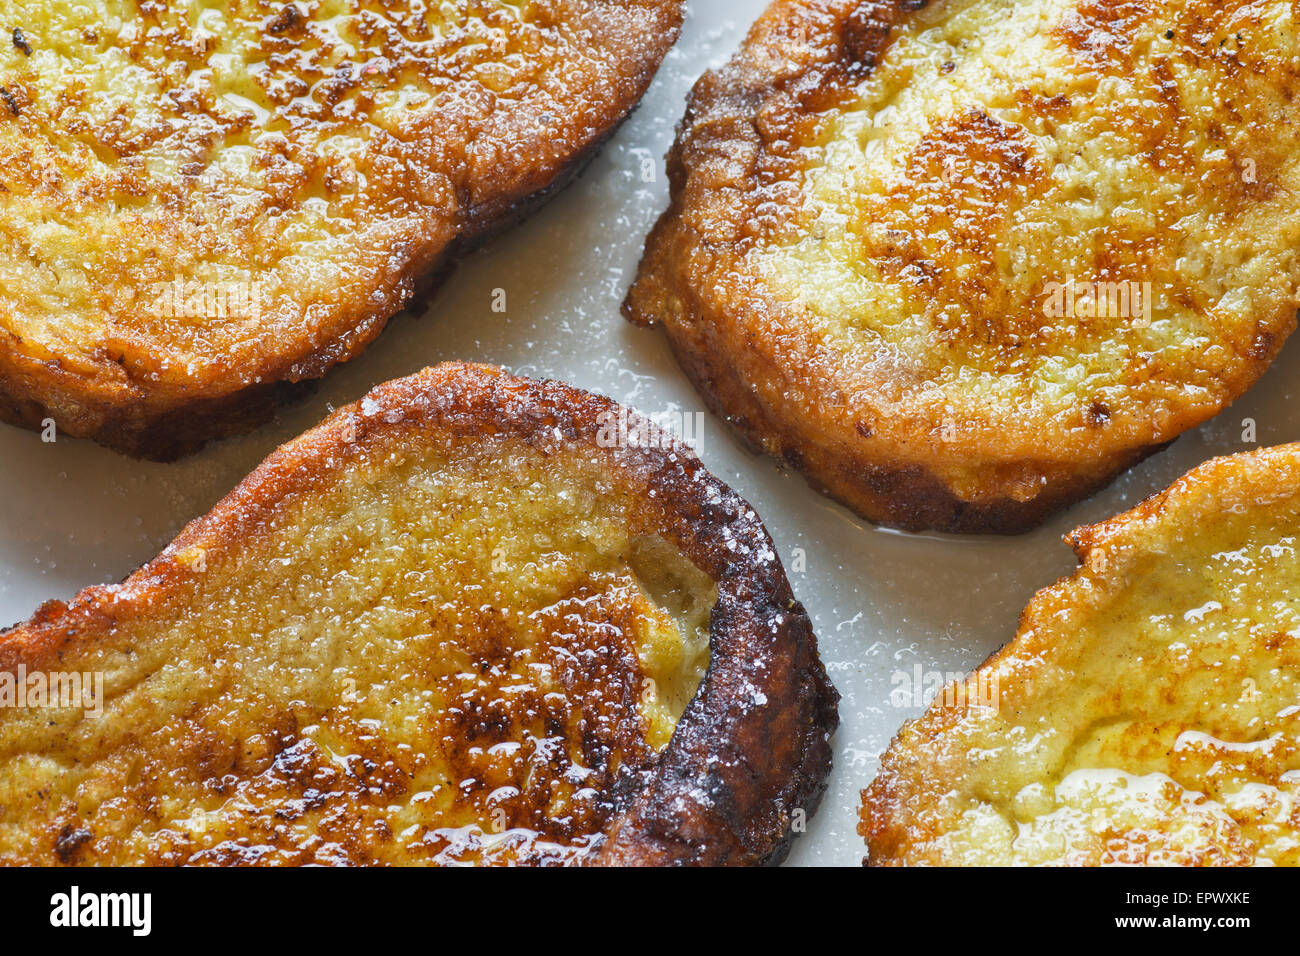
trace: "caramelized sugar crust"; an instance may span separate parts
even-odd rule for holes
[[[899,731],[864,799],[861,828],[872,864],[1047,864],[1300,865],[1300,449],[1294,444],[1210,461],[1129,512],[1069,536],[1082,564],[1075,574],[1040,592],[1026,608],[1016,638],[969,677],[962,693],[939,696],[926,714]]]
[[[293,383],[316,378],[364,349],[448,252],[517,217],[571,174],[639,100],[680,28],[681,0],[383,0],[234,0],[228,3],[163,3],[146,0],[0,0],[0,236],[0,418],[37,428],[50,416],[65,434],[92,438],[133,454],[167,459],[264,417]]]
[[[817,656],[815,638],[758,517],[685,449],[649,429],[647,447],[605,440],[618,405],[557,383],[528,381],[483,366],[446,365],[383,386],[281,449],[154,560],[121,584],[89,588],[67,605],[55,601],[0,638],[0,701],[6,677],[98,673],[104,682],[100,706],[0,706],[0,861],[8,863],[128,864],[759,863],[783,857],[795,819],[813,813],[825,786],[837,698]]]
[[[1290,0],[939,0],[777,0],[760,19],[730,65],[699,80],[670,158],[673,203],[652,234],[625,310],[637,322],[663,325],[685,372],[754,447],[799,466],[813,484],[874,520],[909,529],[1002,532],[1022,531],[1228,405],[1259,377],[1294,327],[1300,296],[1300,27]]]

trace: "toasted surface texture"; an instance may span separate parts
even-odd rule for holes
[[[783,858],[798,811],[810,816],[824,791],[838,699],[818,659],[815,639],[757,515],[683,447],[669,441],[611,444],[601,432],[618,405],[564,385],[528,381],[483,366],[447,365],[387,384],[275,453],[218,506],[123,584],[88,588],[69,605],[54,602],[0,638],[0,696],[19,679],[103,681],[101,692],[0,708],[0,863],[138,864],[761,863]]]
[[[670,160],[673,202],[651,237],[626,309],[637,322],[663,324],[687,375],[755,447],[796,464],[818,486],[869,518],[909,529],[1009,532],[1027,528],[1232,402],[1263,372],[1295,325],[1300,272],[1300,32],[1288,0],[948,0],[932,3],[844,0],[777,0],[730,64],[698,82]]]
[[[1039,593],[1026,609],[1016,638],[967,680],[965,693],[940,696],[924,716],[904,727],[884,757],[879,775],[865,793],[861,828],[874,864],[1300,864],[1300,454],[1295,444],[1210,461],[1129,512],[1069,536],[1082,564],[1074,575]]]
[[[451,0],[439,3],[326,0],[143,3],[138,0],[0,0],[0,275],[0,418],[34,427],[50,416],[64,432],[149,457],[174,458],[210,437],[264,417],[289,383],[315,378],[368,345],[445,254],[515,217],[571,174],[638,101],[680,28],[681,0]]]

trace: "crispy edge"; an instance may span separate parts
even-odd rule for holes
[[[38,431],[51,419],[70,436],[88,439],[136,458],[167,462],[192,454],[211,441],[249,431],[271,419],[276,409],[306,391],[306,384],[358,356],[417,295],[417,289],[434,290],[456,260],[532,214],[576,179],[637,106],[680,33],[683,16],[682,0],[638,0],[638,8],[653,15],[643,46],[616,34],[618,24],[603,10],[594,27],[634,55],[625,68],[632,95],[606,102],[588,125],[589,140],[572,143],[567,155],[529,170],[504,170],[496,181],[482,183],[462,217],[457,235],[447,244],[435,236],[417,248],[402,248],[380,286],[366,301],[351,303],[335,326],[343,331],[303,354],[267,354],[258,368],[241,373],[242,385],[216,375],[194,388],[162,388],[132,377],[124,366],[111,362],[85,363],[31,354],[17,336],[0,329],[0,421]]]
[[[811,817],[824,793],[831,764],[830,738],[838,723],[838,694],[824,672],[808,615],[794,598],[770,537],[752,507],[707,471],[690,450],[674,441],[664,447],[601,449],[597,441],[602,419],[618,404],[561,383],[517,378],[491,366],[449,363],[377,387],[366,397],[275,452],[207,515],[192,522],[160,555],[120,584],[86,588],[69,603],[48,602],[27,622],[0,635],[0,668],[13,670],[20,662],[36,668],[170,601],[197,572],[181,557],[195,547],[212,554],[240,547],[262,534],[270,517],[288,501],[313,495],[372,448],[413,446],[434,437],[510,434],[545,455],[559,444],[579,445],[608,458],[610,470],[636,490],[637,511],[626,516],[636,526],[662,534],[717,583],[718,600],[710,616],[711,667],[654,767],[620,782],[616,796],[624,807],[607,829],[608,839],[587,862],[608,865],[751,864],[780,862],[789,850],[796,810]]]
[[[1102,605],[1110,592],[1108,585],[1123,580],[1127,553],[1182,527],[1196,527],[1227,511],[1264,505],[1296,494],[1300,484],[1300,442],[1211,459],[1188,472],[1164,490],[1150,496],[1131,509],[1096,524],[1076,528],[1063,538],[1077,554],[1081,567],[1036,594],[1021,613],[1015,638],[987,658],[967,679],[967,700],[979,700],[979,674],[991,669],[999,670],[999,687],[1014,687],[1025,694],[1044,659],[1059,656],[1064,650],[1052,637],[1052,621],[1064,611],[1082,613]],[[906,866],[908,848],[915,830],[927,837],[938,835],[919,821],[936,780],[961,780],[967,755],[944,748],[938,755],[918,756],[917,750],[928,742],[943,741],[963,720],[968,707],[931,706],[922,716],[906,723],[891,743],[871,784],[863,792],[858,831],[869,848],[864,866]],[[925,863],[944,864],[942,859],[930,858]],[[1080,583],[1085,576],[1092,584],[1084,588]]]
[[[800,470],[811,486],[871,521],[909,531],[1016,534],[1032,530],[1057,511],[1094,493],[1127,469],[1166,447],[1173,438],[1139,446],[1090,440],[1087,462],[1031,458],[1003,460],[981,478],[979,494],[965,499],[953,491],[931,453],[900,462],[897,446],[821,411],[816,364],[835,360],[795,330],[789,308],[757,294],[743,301],[725,301],[705,278],[717,271],[741,273],[738,250],[742,225],[757,216],[760,197],[752,187],[763,161],[790,162],[773,154],[770,141],[789,142],[802,121],[833,106],[855,80],[871,69],[897,23],[927,5],[927,0],[775,0],[752,28],[739,52],[723,68],[707,73],[696,83],[668,159],[671,203],[649,235],[636,279],[622,307],[626,318],[641,326],[663,325],[680,367],[714,412],[727,420],[752,451],[768,454]],[[780,342],[770,341],[772,351],[800,359],[775,368],[752,345],[754,335],[740,316],[761,312],[782,328]],[[1242,373],[1251,383],[1271,365],[1288,336],[1268,336]],[[1170,426],[1174,436],[1201,422],[1185,413]],[[788,414],[788,408],[807,405],[807,414]],[[808,402],[783,402],[787,396],[812,397]],[[730,241],[719,241],[718,230],[729,231]]]

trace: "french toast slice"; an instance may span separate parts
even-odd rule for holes
[[[489,367],[451,363],[382,386],[275,453],[210,513],[191,524],[159,557],[118,585],[88,588],[69,604],[52,603],[0,638],[0,695],[10,687],[10,706],[0,707],[0,863],[67,864],[749,864],[778,861],[821,799],[839,700],[819,660],[814,635],[757,514],[674,440],[612,402],[564,385],[516,378]]]
[[[911,530],[1022,532],[1227,406],[1262,374],[1295,326],[1300,268],[1300,32],[1288,0],[1028,0],[777,0],[758,21],[732,62],[698,81],[670,157],[672,204],[651,235],[625,310],[634,322],[663,325],[683,369],[713,408],[731,421],[752,447],[794,464],[819,488],[871,520]]]
[[[294,386],[358,355],[447,257],[523,214],[572,176],[639,100],[681,27],[682,0],[451,0],[434,4],[404,0],[240,0],[234,3],[32,0],[0,1],[0,419],[35,428],[51,418],[63,432],[148,458],[175,459],[214,437],[263,421]]]
[[[1300,443],[1210,460],[1137,508],[1069,535],[1082,565],[1073,575],[1042,591],[1026,607],[1015,639],[970,676],[935,698],[927,713],[901,730],[864,797],[861,828],[872,864],[1164,864],[1191,865],[1300,864],[1300,460]]]

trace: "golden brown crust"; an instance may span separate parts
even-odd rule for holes
[[[1148,6],[1044,4],[1044,15],[1061,17],[1045,55],[1016,37],[982,38],[1028,50],[1022,62],[1003,59],[1009,89],[985,94],[954,86],[953,101],[982,104],[948,116],[946,78],[978,75],[980,42],[962,43],[942,17],[970,16],[982,2],[959,2],[934,10],[903,0],[777,0],[765,11],[732,61],[698,81],[669,158],[672,203],[651,234],[624,312],[636,323],[663,326],[684,371],[714,410],[728,419],[751,447],[792,463],[817,487],[869,519],[911,530],[1006,533],[1027,530],[1230,404],[1268,367],[1295,325],[1294,254],[1286,242],[1295,203],[1261,213],[1297,179],[1289,146],[1268,147],[1252,134],[1251,114],[1276,116],[1290,137],[1296,79],[1287,54],[1294,32],[1276,31],[1246,5],[1217,6],[1192,0]],[[1156,320],[1044,319],[1044,290],[1052,279],[1153,280]],[[1070,225],[1072,199],[1086,195],[1156,195],[1195,182],[1172,207],[1207,219],[1192,229],[1153,217],[1131,226],[1120,209]],[[1196,253],[1244,243],[1276,225],[1265,244],[1277,255],[1260,273],[1197,271]],[[1052,190],[1087,142],[1113,134],[1123,145],[1070,185],[1071,199]],[[1085,93],[1116,78],[1161,92],[1131,115]],[[1189,127],[1220,147],[1213,164],[1180,152]],[[922,17],[932,39],[916,43],[905,66],[887,60]],[[1199,101],[1210,89],[1240,82],[1246,92],[1234,107]],[[1234,282],[1255,313],[1220,311]],[[1235,50],[1206,56],[1209,40],[1231,28]],[[854,195],[852,185],[878,173],[888,190]],[[1163,309],[1185,326],[1164,338]],[[879,106],[878,121],[837,127]],[[981,23],[1013,19],[1005,6]],[[931,69],[945,43],[951,59]]]
[[[291,384],[318,377],[363,351],[440,263],[522,217],[571,179],[638,102],[681,28],[681,0],[533,0],[523,13],[494,0],[463,0],[431,12],[422,4],[361,5],[346,16],[332,17],[328,2],[293,4],[257,1],[198,27],[166,8],[147,8],[112,41],[93,25],[72,28],[79,13],[57,9],[43,25],[38,7],[25,33],[33,53],[10,50],[0,60],[0,81],[19,107],[0,111],[0,233],[10,237],[15,280],[0,299],[0,419],[31,428],[51,417],[61,430],[141,457],[171,459],[263,420]],[[153,299],[170,283],[203,283],[210,298],[229,286],[256,287],[262,300],[254,323],[212,307],[199,316],[156,316]],[[234,56],[232,73],[219,82],[197,66],[186,83],[172,88],[168,64],[188,63],[197,49]],[[140,91],[88,102],[95,69],[114,70]],[[302,255],[315,262],[306,273],[296,263]]]
[[[210,569],[254,544],[287,511],[320,497],[348,471],[402,458],[414,449],[509,439],[545,461],[565,449],[594,455],[602,473],[634,503],[621,519],[632,532],[661,535],[715,583],[718,597],[709,622],[710,664],[704,681],[683,715],[666,750],[654,755],[631,724],[624,733],[616,687],[632,695],[642,692],[634,658],[618,658],[613,647],[572,648],[564,660],[604,660],[590,675],[575,669],[566,686],[590,707],[611,709],[580,736],[588,766],[618,770],[595,806],[605,834],[579,862],[621,864],[750,864],[779,861],[787,850],[796,813],[811,814],[822,796],[830,766],[829,738],[837,722],[837,695],[825,674],[807,615],[794,599],[770,540],[752,508],[708,473],[689,450],[675,442],[606,447],[599,437],[617,404],[560,383],[524,380],[483,365],[449,364],[383,385],[272,455],[209,514],[193,522],[163,553],[120,585],[88,588],[68,605],[53,601],[0,640],[0,671],[53,669],[184,599],[197,575],[190,556],[202,552]],[[310,742],[296,737],[296,724],[277,732],[284,752],[270,764],[277,793],[285,787],[288,765],[304,780],[329,772],[312,760]],[[237,838],[194,857],[192,862],[253,862],[266,851]],[[489,693],[483,714],[466,722],[449,745],[461,761],[492,706]],[[366,798],[345,792],[334,816],[359,819]],[[573,598],[583,617],[611,622],[621,610],[595,611],[580,593]],[[530,828],[545,831],[542,813],[552,795],[543,793]],[[350,854],[353,861],[374,853],[372,835]],[[491,629],[481,622],[478,640],[490,657]],[[275,844],[282,836],[256,834],[253,843]],[[201,762],[219,772],[221,759],[209,753]],[[68,861],[93,862],[93,851],[83,850]],[[182,857],[161,856],[157,862],[185,862]],[[401,778],[381,786],[403,788]],[[360,824],[344,828],[353,839]]]
[[[1077,571],[1038,593],[1021,614],[1016,637],[971,673],[960,692],[950,689],[895,737],[863,799],[859,831],[867,842],[869,865],[1052,863],[1205,864],[1300,863],[1293,847],[1300,822],[1289,810],[1300,749],[1296,735],[1295,688],[1300,682],[1300,634],[1297,630],[1295,535],[1300,525],[1300,445],[1291,444],[1210,460],[1127,512],[1067,535],[1081,563]]]

